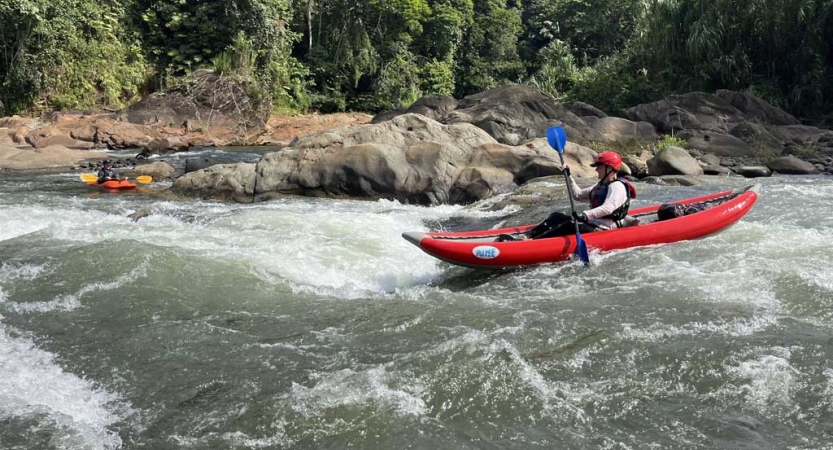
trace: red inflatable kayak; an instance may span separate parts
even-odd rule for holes
[[[631,210],[630,215],[639,219],[638,225],[612,230],[581,234],[589,250],[608,251],[655,244],[668,243],[700,238],[724,229],[738,221],[752,208],[758,197],[759,184],[675,202],[686,205],[702,205],[705,209],[699,212],[663,221],[657,221],[657,211],[661,204]],[[487,269],[538,264],[567,260],[574,253],[576,245],[575,235],[532,240],[495,242],[499,234],[518,235],[533,228],[534,224],[525,226],[490,230],[449,233],[438,232],[434,233],[408,232],[401,234],[404,238],[432,256],[451,263],[472,268]]]
[[[115,179],[110,181],[106,181],[102,183],[94,182],[87,182],[87,186],[93,186],[105,189],[113,189],[117,190],[128,189],[132,189],[137,187],[137,185],[126,180],[116,181]]]

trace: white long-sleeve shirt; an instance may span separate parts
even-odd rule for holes
[[[626,186],[621,182],[613,182],[608,185],[607,194],[603,204],[597,207],[583,211],[591,224],[603,229],[614,229],[618,228],[616,221],[602,218],[611,214],[628,200],[628,195]],[[595,185],[582,190],[570,176],[569,178],[574,200],[578,201],[589,202],[590,193]]]

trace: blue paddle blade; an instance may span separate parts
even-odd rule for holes
[[[582,238],[579,232],[577,230],[576,235],[577,242],[576,246],[575,253],[584,264],[585,266],[589,266],[589,254],[586,243]]]
[[[560,153],[563,153],[564,148],[566,145],[567,139],[565,130],[561,127],[555,126],[557,127],[550,127],[546,132],[549,145]]]

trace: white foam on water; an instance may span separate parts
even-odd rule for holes
[[[0,282],[15,280],[31,281],[39,277],[41,273],[45,270],[46,265],[40,265],[17,263],[10,263],[4,262],[0,267]]]
[[[41,432],[45,429],[54,433],[51,440],[58,449],[116,449],[122,446],[121,437],[110,428],[122,419],[118,411],[127,411],[116,396],[88,381],[63,371],[56,362],[53,354],[39,349],[28,339],[10,337],[4,326],[0,323],[0,418],[33,418],[42,424]],[[47,418],[48,423],[43,424],[43,416]]]
[[[32,213],[33,208],[27,207],[8,206],[4,207],[0,207],[0,216],[4,217],[0,231],[0,241],[8,240],[31,233],[39,231],[48,227],[50,222]]]
[[[729,365],[725,368],[729,374],[747,383],[739,385],[740,390],[749,404],[759,410],[767,410],[773,408],[778,408],[782,409],[791,407],[794,402],[792,395],[797,387],[797,379],[800,373],[789,364],[790,350],[782,348],[771,349],[773,354],[761,355],[753,359],[741,361],[735,365]]]
[[[293,411],[308,417],[319,416],[334,408],[350,406],[390,408],[398,414],[420,416],[426,414],[427,406],[421,397],[423,388],[413,379],[403,380],[399,377],[389,374],[385,366],[377,366],[370,369],[357,372],[348,368],[331,374],[317,375],[319,379],[315,386],[308,388],[293,382],[290,393]]]
[[[149,262],[146,260],[126,274],[120,275],[113,280],[108,282],[95,282],[83,286],[76,292],[72,294],[61,295],[49,301],[39,302],[7,303],[6,308],[17,313],[38,312],[46,312],[58,310],[71,311],[81,306],[80,299],[88,293],[100,291],[109,291],[116,290],[133,282],[142,277],[146,277]]]

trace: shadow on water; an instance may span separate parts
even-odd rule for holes
[[[455,266],[448,264],[449,269],[442,277],[429,285],[448,290],[454,292],[458,292],[483,285],[500,279],[504,277],[510,276],[529,269],[528,267],[505,268],[493,270],[477,270]]]

